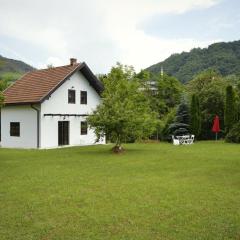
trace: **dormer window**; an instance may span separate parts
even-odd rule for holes
[[[81,91],[80,94],[80,103],[83,104],[87,104],[87,91]]]
[[[75,90],[71,90],[73,89],[69,90],[68,91],[68,103],[73,104],[75,104]]]

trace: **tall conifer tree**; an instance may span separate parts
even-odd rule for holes
[[[232,86],[230,85],[226,87],[226,93],[225,108],[224,115],[225,131],[226,135],[228,133],[236,121],[236,103],[234,90]]]
[[[195,138],[199,137],[201,130],[201,118],[200,107],[198,95],[194,94],[192,96],[190,110],[191,128],[190,126],[191,132],[197,137]]]

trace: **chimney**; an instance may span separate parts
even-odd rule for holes
[[[77,64],[77,59],[75,58],[70,58],[70,65],[72,66]]]

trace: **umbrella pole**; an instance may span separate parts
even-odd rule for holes
[[[218,133],[216,131],[216,140],[217,142]]]

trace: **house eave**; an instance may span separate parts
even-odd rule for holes
[[[12,106],[25,105],[29,105],[40,104],[40,102],[38,101],[36,102],[20,102],[6,103],[3,104],[3,108],[5,106]]]

